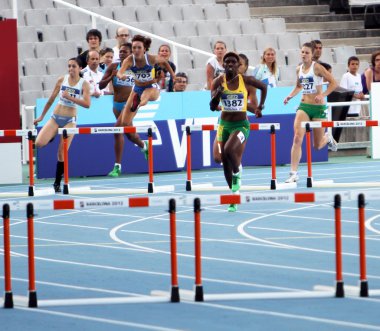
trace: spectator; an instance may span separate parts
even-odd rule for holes
[[[103,77],[103,73],[99,67],[100,57],[98,51],[93,50],[89,52],[88,51],[87,60],[88,65],[81,71],[84,79],[90,84],[90,95],[97,98],[104,94],[109,94],[109,91],[104,91],[99,89],[99,83]]]
[[[313,50],[312,60],[318,63],[320,62],[320,59],[322,55],[323,47],[322,42],[319,40],[312,40],[311,43],[313,47],[314,51]]]
[[[113,47],[114,54],[113,61],[114,63],[118,63],[120,61],[119,52],[120,46],[128,42],[130,36],[128,28],[124,27],[118,27],[116,30],[116,35],[115,37],[117,41],[117,45]]]
[[[278,83],[279,77],[279,69],[277,65],[276,58],[276,52],[273,48],[269,47],[264,50],[261,60],[261,62],[254,72],[254,76],[256,79],[261,81],[270,87],[276,87]]]
[[[226,53],[227,51],[227,47],[224,41],[216,41],[214,45],[213,51],[215,55],[208,60],[206,66],[206,90],[210,90],[211,88],[212,81],[221,74],[225,72],[225,70],[223,66],[223,57]]]
[[[100,31],[96,29],[92,29],[88,31],[86,35],[86,39],[88,44],[88,49],[80,54],[78,57],[79,63],[81,64],[81,68],[85,68],[87,66],[88,52],[92,50],[97,50],[95,51],[100,52],[102,39],[102,35]]]
[[[101,49],[100,53],[99,51],[100,59],[99,69],[104,73],[106,72],[108,66],[113,63],[114,52],[112,48],[110,48],[106,47],[106,48]]]
[[[353,100],[361,100],[365,99],[363,92],[363,88],[360,75],[358,71],[360,63],[359,58],[355,56],[351,56],[348,60],[348,71],[342,77],[340,84],[340,86],[346,89],[351,91],[355,91],[353,98]],[[360,115],[361,105],[351,105],[347,115],[350,117],[356,117]]]
[[[157,63],[155,67],[157,82],[160,88],[165,91],[169,92],[173,92],[173,80],[170,74],[165,68],[161,68]],[[167,61],[174,73],[176,71],[176,67],[174,63],[169,60],[171,55],[171,50],[169,45],[165,44],[164,44],[159,47],[158,54],[159,56]]]
[[[371,56],[371,67],[367,69],[364,73],[364,77],[365,79],[363,83],[363,89],[365,94],[369,93],[371,90],[371,83],[374,82],[380,82],[380,51],[375,51]]]
[[[188,79],[187,75],[183,72],[180,72],[176,74],[176,80],[175,80],[173,88],[173,92],[183,92],[186,90],[188,83]]]
[[[253,76],[253,72],[249,67],[249,61],[248,57],[244,54],[240,53],[239,56],[240,60],[239,73],[248,76]]]

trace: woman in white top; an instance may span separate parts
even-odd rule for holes
[[[296,86],[289,95],[285,98],[284,102],[285,106],[289,101],[292,98],[302,91],[302,95],[301,102],[297,110],[294,122],[294,138],[291,153],[291,168],[290,175],[286,182],[289,183],[298,181],[299,177],[297,172],[302,153],[302,144],[306,129],[301,127],[301,122],[308,121],[322,121],[326,119],[326,112],[327,108],[325,100],[325,97],[335,90],[337,84],[331,74],[321,65],[312,61],[313,47],[311,43],[304,43],[301,50],[302,64],[298,66],[296,71],[297,75]],[[313,144],[315,149],[322,149],[327,143],[333,152],[337,150],[337,145],[333,138],[328,134],[324,132],[324,128],[313,128],[313,135],[314,140]],[[322,86],[323,80],[329,83],[327,88],[324,92]]]
[[[90,108],[90,88],[89,83],[80,77],[80,65],[77,58],[71,58],[68,62],[68,74],[59,78],[52,93],[45,106],[42,113],[34,122],[35,125],[42,121],[48,111],[59,93],[59,100],[50,119],[42,128],[37,137],[35,145],[39,148],[43,147],[53,140],[58,132],[58,128],[67,128],[76,127],[77,105],[87,108]],[[53,185],[56,192],[61,192],[60,183],[62,178],[64,166],[63,157],[63,137],[61,137],[57,156],[58,158],[55,181]],[[67,140],[68,146],[69,147],[74,136],[70,135]]]
[[[214,47],[213,51],[215,55],[208,60],[206,66],[206,90],[210,90],[211,88],[212,81],[221,74],[222,74],[226,71],[225,70],[223,66],[223,58],[227,51],[227,49],[226,44],[222,41],[216,41],[214,45]]]
[[[279,69],[276,60],[276,51],[272,48],[269,47],[264,50],[259,66],[255,69],[254,74],[255,78],[261,81],[270,87],[276,87],[279,79]]]

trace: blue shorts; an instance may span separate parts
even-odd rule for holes
[[[141,96],[145,89],[152,88],[159,89],[159,88],[158,84],[154,83],[155,84],[151,84],[146,86],[140,86],[134,85],[133,90],[136,93],[141,97]]]
[[[64,116],[53,114],[52,114],[51,118],[56,122],[59,128],[62,128],[66,126],[67,124],[72,123],[76,123],[76,117],[70,116]]]
[[[123,110],[126,103],[127,102],[115,102],[114,100],[113,105],[113,107],[116,111],[120,113]]]

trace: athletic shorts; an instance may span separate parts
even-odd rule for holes
[[[64,116],[53,114],[52,114],[51,118],[56,122],[59,128],[62,128],[66,126],[67,124],[72,123],[76,123],[76,117],[70,116]]]
[[[155,84],[151,84],[146,86],[140,86],[134,85],[133,90],[136,93],[141,97],[141,96],[145,89],[152,88],[158,89],[159,91],[159,87],[158,84],[154,83]]]
[[[326,115],[327,105],[318,105],[312,104],[300,103],[300,104],[297,110],[302,110],[309,116],[310,120],[314,119],[326,119]]]
[[[120,113],[123,110],[126,103],[127,102],[115,102],[114,100],[113,105],[113,107],[116,111]]]
[[[238,131],[242,132],[246,140],[248,139],[250,132],[250,122],[247,120],[233,122],[227,121],[220,119],[217,132],[217,141],[220,142],[226,142],[229,138],[231,134],[237,131]]]

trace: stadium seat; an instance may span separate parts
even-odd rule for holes
[[[29,9],[24,11],[25,21],[26,25],[29,26],[39,27],[47,24],[46,14],[46,10],[44,9]]]
[[[76,43],[73,41],[61,41],[63,42],[58,42],[56,43],[57,49],[58,57],[69,59],[69,58],[76,57],[78,54],[78,49]]]
[[[176,42],[183,45],[189,46],[189,37],[176,37],[172,38],[169,38]],[[177,47],[177,52],[182,54],[183,53],[188,53],[189,51],[189,50],[179,47]]]
[[[31,0],[32,8],[35,9],[43,9],[54,8],[54,2],[50,0]]]
[[[111,7],[92,7],[87,9],[93,12],[111,19],[113,19],[113,11]],[[104,23],[105,21],[101,19],[97,19],[97,22],[101,22]]]
[[[150,32],[152,32],[152,28],[153,22],[137,22],[133,24],[134,26],[135,27],[142,30]],[[159,22],[155,22],[153,23],[157,23]],[[140,33],[136,33],[134,34],[138,34]]]
[[[42,38],[43,42],[50,41],[65,41],[65,37],[64,26],[62,25],[44,25],[41,30],[42,34]]]
[[[43,42],[37,43],[35,45],[35,50],[36,58],[53,58],[58,56],[57,51],[56,43],[51,41],[45,41],[47,42]]]
[[[211,52],[212,50],[212,49],[209,36],[201,36],[197,37],[189,37],[189,45],[194,48],[200,49],[204,51]]]
[[[248,57],[249,61],[249,66],[251,66],[256,67],[260,62],[261,58],[261,54],[259,51],[255,50],[247,50],[243,52],[239,51],[239,53],[243,53],[244,54]]]
[[[193,3],[193,1],[191,0],[170,0],[170,2],[173,6],[174,4],[177,5],[192,5]]]
[[[160,20],[163,21],[182,21],[182,6],[178,5],[172,5],[170,6],[160,6],[159,8],[159,12]]]
[[[219,30],[221,35],[241,35],[241,33],[240,20],[234,19],[230,20],[227,20],[219,21]]]
[[[238,53],[239,51],[239,53],[246,50],[256,49],[256,43],[255,36],[253,35],[239,35],[234,37],[234,46]]]
[[[65,2],[75,5],[77,5],[77,4],[76,0],[65,0]],[[62,5],[58,3],[55,4],[57,8],[69,8],[68,6]]]
[[[213,4],[209,5],[205,5],[204,8],[205,18],[208,20],[224,20],[228,18],[226,8],[227,7],[223,4]]]
[[[113,8],[114,18],[115,20],[126,24],[130,24],[138,21],[137,20],[137,19],[134,7],[115,7]]]
[[[11,4],[7,1],[9,0],[0,0],[0,7],[2,11],[6,9],[11,9]]]
[[[287,66],[279,66],[280,72],[280,80],[285,81],[293,81],[294,83],[295,84],[297,76],[296,73],[296,67],[298,66],[293,65],[289,65]]]
[[[183,6],[182,9],[183,20],[188,21],[194,21],[203,20],[205,19],[203,9],[201,5],[185,5],[187,6]]]
[[[98,0],[77,0],[77,5],[82,8],[88,8],[99,7],[100,5]]]
[[[67,73],[67,67],[68,59],[62,58],[49,58],[46,60],[48,72],[49,75],[59,75],[59,76],[63,75]]]
[[[169,5],[169,0],[146,0],[146,3],[149,5],[160,6],[164,6],[168,7]]]
[[[250,9],[248,3],[228,3],[227,6],[228,15],[230,19],[250,19]]]
[[[193,52],[193,61],[194,69],[201,69],[201,67],[204,71],[204,80],[206,76],[206,71],[205,73],[206,68],[206,64],[210,56],[195,52]]]
[[[46,75],[46,64],[45,59],[25,59],[24,62],[25,75],[29,76],[38,75],[36,76],[41,76]]]
[[[241,20],[240,22],[242,34],[259,34],[264,33],[263,26],[261,19],[250,19],[246,20]]]
[[[186,71],[193,68],[192,60],[192,56],[189,51],[186,53],[182,53],[178,58],[178,65],[177,72],[182,72],[180,71],[188,72]]]
[[[217,21],[214,21],[206,20],[204,21],[198,21],[196,25],[197,25],[197,29],[199,37],[200,36],[205,36],[220,35],[220,31],[219,33]]]
[[[136,9],[136,15],[139,22],[151,22],[158,21],[160,20],[158,14],[158,7],[154,6],[137,6]]]
[[[268,47],[273,47],[271,48],[277,49],[277,34],[259,34],[257,35],[256,36],[256,41],[257,49],[261,51],[262,51]]]
[[[49,98],[51,95],[53,91],[54,90],[44,90],[43,93],[43,98]]]
[[[145,0],[124,0],[124,4],[126,7],[133,6],[145,6],[147,4]]]
[[[152,28],[154,34],[162,36],[166,38],[173,37],[175,36],[173,27],[173,23],[169,21],[165,22],[158,22],[153,25]]]
[[[38,42],[38,36],[36,28],[31,26],[18,26],[18,32],[17,30],[18,38],[18,42]]]
[[[194,4],[204,5],[207,4],[214,4],[216,3],[215,0],[193,0]]]
[[[76,11],[78,10],[70,10],[69,12],[70,20],[71,24],[90,24],[92,23],[91,19],[91,15],[86,14],[82,12]]]
[[[186,21],[176,21],[178,22],[174,22],[174,30],[177,37],[183,36],[181,37],[193,36],[197,36],[197,31],[194,22]]]
[[[301,60],[301,54],[300,49],[290,49],[292,50],[287,50],[287,53],[288,65],[296,65],[300,64]]]
[[[24,91],[20,93],[21,97],[21,103],[27,106],[35,106],[36,104],[36,100],[37,98],[41,98],[43,97],[43,93],[42,90],[37,90],[39,91]]]
[[[266,33],[281,33],[286,32],[286,28],[285,19],[283,18],[265,18],[263,19],[264,31]]]
[[[299,42],[301,47],[304,43],[308,42],[310,42],[313,40],[320,40],[320,36],[319,32],[315,31],[311,31],[313,32],[304,32],[298,33],[299,37]]]
[[[59,77],[62,76],[63,76],[63,74],[61,75],[46,75],[42,77],[43,86],[43,90],[53,90]]]
[[[285,50],[290,49],[295,49],[299,48],[299,37],[297,33],[289,32],[285,32],[287,33],[279,34],[278,37],[278,43],[279,49]]]
[[[19,61],[23,61],[24,59],[33,58],[31,59],[35,58],[34,45],[34,43],[32,42],[19,42],[17,43],[18,47],[18,55]]]
[[[21,91],[35,90],[36,91],[42,91],[43,89],[41,76],[23,76],[21,77],[20,78],[20,83]]]
[[[334,48],[335,62],[338,63],[342,63],[347,64],[347,61],[350,56],[355,56],[356,54],[356,50],[354,46],[342,46]],[[325,50],[326,49],[323,49],[323,53]]]
[[[78,44],[76,45],[81,45],[81,43],[84,39],[85,41],[86,33],[86,29],[84,25],[74,24],[76,25],[69,25],[65,26],[65,32],[66,40],[69,41],[74,41]]]
[[[188,78],[191,83],[194,84],[205,84],[206,82],[206,70],[205,63],[204,68],[200,69],[192,69],[187,71]]]
[[[123,0],[100,0],[100,5],[106,7],[110,7],[110,8],[119,6],[123,6]]]
[[[327,47],[323,47],[322,55],[320,59],[320,61],[325,62],[331,65],[335,62],[333,56],[333,52],[332,48]]]
[[[332,65],[332,74],[337,81],[340,82],[341,78],[342,78],[343,74],[347,72],[347,64],[345,63],[337,63]]]
[[[18,10],[17,23],[18,27],[27,25],[25,23],[24,12],[23,10]],[[0,15],[6,18],[13,18],[13,10],[11,9],[2,9],[0,13]]]
[[[18,8],[19,10],[23,10],[32,9],[31,2],[30,0],[18,0],[17,3]],[[10,3],[12,2],[11,0]]]
[[[280,50],[276,50],[276,61],[279,66],[287,65],[286,64],[286,55],[284,50],[278,49]]]
[[[56,9],[54,8],[48,8],[47,11],[47,21],[49,25],[66,25],[70,24],[70,22],[69,9],[63,8]]]

